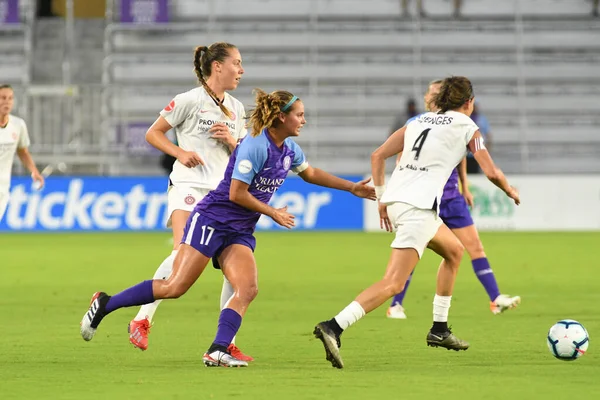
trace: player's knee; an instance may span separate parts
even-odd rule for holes
[[[457,241],[450,249],[449,247],[446,257],[446,261],[450,264],[457,267],[458,268],[462,259],[465,249],[463,245],[459,242]]]
[[[406,282],[402,280],[395,279],[391,279],[387,282],[386,289],[386,294],[390,297],[394,296],[400,293],[404,290],[405,284]]]
[[[166,294],[165,298],[171,299],[175,299],[180,297],[186,293],[190,286],[190,285],[183,283],[173,282],[167,286]]]
[[[257,284],[251,284],[239,289],[239,296],[240,300],[247,304],[251,303],[256,297],[258,294],[258,288]]]

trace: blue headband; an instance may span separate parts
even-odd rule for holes
[[[281,110],[281,112],[283,112],[287,111],[296,100],[298,100],[298,97],[294,95],[291,99]]]

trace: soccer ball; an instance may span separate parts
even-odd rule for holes
[[[553,356],[564,361],[571,361],[575,360],[581,356],[587,351],[589,344],[589,337],[585,328],[578,322],[574,320],[566,319],[558,322],[551,327],[548,333],[547,340],[549,349]]]

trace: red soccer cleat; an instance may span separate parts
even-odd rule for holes
[[[129,337],[129,341],[136,347],[143,351],[148,348],[148,337],[150,330],[151,325],[150,321],[146,317],[142,320],[132,320],[128,326]]]
[[[253,357],[244,354],[235,344],[231,343],[228,347],[228,351],[230,355],[239,360],[250,362],[250,361],[254,361]]]

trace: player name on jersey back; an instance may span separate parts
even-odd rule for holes
[[[423,114],[408,124],[405,132],[403,153],[382,197],[382,203],[389,204],[397,202],[404,202],[423,209],[436,209],[439,205],[444,186],[456,165],[465,157],[468,143],[478,129],[477,125],[465,114],[451,111],[442,114],[430,113]]]

